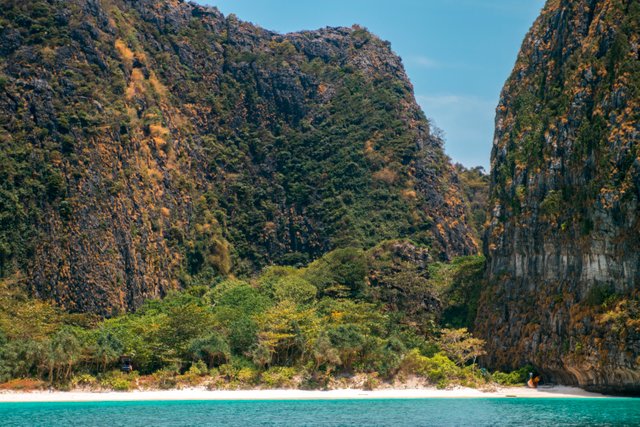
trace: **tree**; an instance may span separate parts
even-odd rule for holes
[[[236,280],[228,280],[218,285],[211,293],[214,305],[213,311],[215,319],[222,329],[227,337],[232,353],[242,355],[256,344],[258,328],[255,317],[269,307],[272,303],[268,297],[260,293],[258,289],[254,288],[247,283]]]
[[[365,343],[365,338],[362,333],[362,328],[353,324],[343,324],[330,328],[327,332],[329,338],[332,345],[338,352],[341,363],[345,369],[350,370],[355,362],[357,361]]]
[[[271,364],[272,358],[272,349],[264,343],[257,343],[250,351],[251,360],[258,366],[263,368]]]
[[[167,320],[164,326],[160,331],[160,339],[167,349],[173,349],[180,358],[185,355],[190,341],[205,334],[213,325],[213,316],[207,309],[197,304],[193,303],[177,307],[171,307],[167,314]]]
[[[367,265],[366,258],[362,250],[354,248],[345,248],[335,250],[326,254],[321,258],[309,265],[303,275],[303,277],[318,289],[321,293],[330,294],[337,289],[346,287],[349,295],[353,297],[360,296],[365,286],[365,278],[367,271]]]
[[[268,297],[260,293],[260,291],[247,283],[237,280],[227,280],[214,288],[212,292],[213,303],[215,307],[231,307],[248,315],[252,315],[263,311],[267,309],[271,303]]]
[[[110,330],[102,328],[97,333],[93,350],[93,357],[98,363],[104,373],[107,369],[108,365],[118,361],[119,357],[123,354],[124,346],[121,340]]]
[[[314,309],[301,310],[292,301],[283,301],[259,316],[258,321],[259,328],[258,339],[258,345],[266,347],[271,355],[271,360],[276,363],[291,363],[297,358],[304,354],[311,339],[309,335],[316,330],[316,314]]]
[[[445,353],[460,366],[464,366],[468,362],[472,360],[472,364],[475,365],[477,357],[486,354],[484,347],[485,341],[481,339],[473,337],[471,333],[465,328],[458,329],[442,329],[438,340],[438,344]]]
[[[222,335],[217,332],[214,332],[205,337],[195,339],[191,341],[188,352],[195,361],[200,360],[205,362],[209,368],[220,365],[227,362],[230,358],[231,354],[229,344]]]
[[[315,298],[317,291],[316,287],[303,278],[294,275],[283,277],[274,284],[274,295],[278,301],[283,301],[288,300],[298,304],[306,304],[312,302]]]
[[[337,366],[341,364],[340,356],[338,350],[333,345],[327,332],[323,331],[319,335],[316,340],[313,347],[313,354],[315,362],[315,369],[317,370],[320,366],[324,365],[328,374]]]
[[[138,371],[149,374],[163,365],[161,354],[158,352],[163,348],[160,343],[159,332],[164,322],[165,315],[158,313],[139,313],[122,316],[117,318],[105,320],[100,328],[106,333],[112,334],[114,338],[121,342],[123,346],[122,352],[132,357],[134,365]]]
[[[42,373],[45,354],[44,347],[44,343],[30,339],[18,339],[7,341],[5,345],[0,349],[0,379],[8,380],[12,378],[25,377],[35,374],[38,376]]]
[[[51,338],[47,349],[46,358],[49,374],[49,381],[54,382],[54,381],[67,380],[70,378],[73,367],[81,358],[83,353],[83,347],[79,331],[71,327],[65,326],[55,333]]]

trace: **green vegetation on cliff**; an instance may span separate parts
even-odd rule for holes
[[[413,374],[438,385],[486,381],[474,367],[483,345],[464,329],[475,311],[483,260],[476,255],[486,177],[479,171],[453,167],[415,99],[401,62],[386,43],[360,27],[332,28],[281,35],[221,14],[215,9],[182,2],[155,0],[36,0],[28,2],[4,1],[0,13],[0,381],[42,381],[62,387],[100,383],[106,388],[127,389],[134,383],[166,387],[205,380],[212,386],[290,385],[325,386],[345,375],[365,375],[369,384]],[[137,373],[127,376],[116,372],[121,355],[130,356]]]
[[[483,269],[479,259],[460,259],[447,268],[447,272],[432,273],[424,269],[429,257],[425,249],[405,241],[388,241],[369,250],[346,248],[333,251],[305,267],[270,267],[248,281],[229,278],[210,286],[196,286],[170,294],[161,300],[148,300],[137,312],[104,320],[85,314],[69,314],[48,303],[28,298],[13,283],[3,282],[0,286],[0,382],[8,382],[0,387],[13,388],[48,383],[58,387],[96,387],[125,390],[135,387],[170,388],[185,385],[204,384],[211,388],[266,387],[337,387],[349,378],[360,386],[373,388],[381,381],[401,381],[415,375],[425,383],[444,387],[448,384],[481,385],[492,379],[475,367],[476,358],[484,354],[482,341],[472,337],[465,329],[442,328],[452,323],[442,313],[460,304],[459,295],[449,298],[451,282],[476,275]],[[122,354],[131,358],[135,372],[128,375],[117,372]]]
[[[386,239],[408,238],[431,247],[441,260],[477,253],[455,171],[415,100],[400,60],[386,43],[362,28],[334,28],[280,35],[220,14],[217,10],[188,3],[157,0],[36,0],[27,2],[4,1],[0,10],[0,276],[18,279],[35,296],[52,299],[69,310],[112,316],[140,306],[146,299],[163,296],[175,290],[229,277],[248,277],[268,265],[303,265],[333,249],[347,247],[368,248]]]

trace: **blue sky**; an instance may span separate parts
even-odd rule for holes
[[[488,170],[494,123],[494,112],[502,86],[511,71],[523,38],[544,4],[543,0],[279,0],[199,0],[198,3],[216,6],[226,15],[233,13],[243,20],[252,22],[265,28],[283,33],[332,26],[350,26],[356,22],[391,43],[393,50],[402,57],[407,72],[414,85],[416,98],[429,118],[444,131],[446,138],[445,151],[454,161],[469,166],[483,166]]]

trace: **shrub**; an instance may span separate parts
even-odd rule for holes
[[[190,373],[201,376],[207,375],[208,371],[208,368],[206,364],[201,360],[199,360],[196,362],[190,367],[189,372]]]
[[[206,386],[208,390],[216,390],[223,389],[226,387],[227,383],[224,378],[223,378],[219,376],[213,376],[213,378],[208,382]]]
[[[273,388],[278,388],[289,387],[293,386],[293,378],[296,373],[296,369],[289,367],[273,367],[262,373],[261,377],[262,383],[268,387]]]
[[[136,372],[127,374],[120,371],[114,371],[107,372],[100,380],[100,386],[117,391],[129,391],[135,388],[138,376]]]
[[[589,290],[585,299],[586,304],[593,307],[598,306],[604,304],[606,300],[615,294],[615,293],[611,287],[606,285],[596,285]]]
[[[487,383],[488,374],[479,369],[477,369],[476,365],[469,365],[462,368],[461,372],[460,385],[467,387],[476,387]]]
[[[275,283],[273,287],[273,291],[275,298],[279,301],[283,301],[287,300],[295,302],[297,304],[305,304],[311,302],[316,296],[317,291],[316,287],[303,278],[292,275],[282,278]]]
[[[417,375],[426,378],[432,383],[436,384],[438,388],[445,388],[450,382],[460,380],[463,376],[462,369],[459,367],[443,353],[437,353],[431,357],[427,357],[420,354],[419,350],[413,349],[406,355],[401,364],[401,372]]]
[[[427,359],[425,367],[426,375],[432,383],[436,383],[439,388],[444,388],[453,380],[458,379],[462,375],[459,367],[443,353],[438,353],[432,357]]]
[[[72,388],[91,388],[97,385],[98,381],[93,375],[87,374],[83,374],[75,375],[71,380],[71,384]]]
[[[219,372],[221,376],[225,377],[228,381],[232,381],[236,379],[237,370],[230,364],[224,364],[219,366]]]
[[[378,377],[377,373],[372,373],[367,375],[364,381],[362,386],[364,390],[373,390],[379,387],[379,386],[381,382]]]
[[[188,351],[192,358],[196,359],[208,367],[212,367],[225,362],[230,358],[230,350],[229,345],[221,334],[216,332],[213,332],[207,336],[197,338],[191,341],[189,346]]]
[[[237,375],[237,379],[241,384],[250,385],[254,385],[257,380],[259,376],[259,372],[255,369],[250,367],[243,367],[238,371]]]
[[[311,371],[307,370],[300,383],[299,388],[307,390],[315,390],[320,389],[327,390],[332,378],[329,372],[323,371]]]
[[[188,371],[184,374],[178,377],[178,381],[182,383],[186,383],[187,385],[194,386],[199,385],[203,381],[203,377],[208,374],[208,370],[206,365],[203,361],[199,360],[193,364],[192,364]]]
[[[509,373],[499,372],[500,371],[492,373],[492,380],[499,384],[511,386],[512,385],[520,385],[526,383],[529,377],[529,373],[535,371],[534,367],[530,365],[525,366]]]
[[[211,370],[210,374],[214,379],[216,383],[215,388],[219,388],[221,386],[226,384],[230,388],[239,388],[256,383],[259,376],[258,372],[254,365],[249,361],[240,357],[233,357],[229,363],[221,365],[215,370]]]
[[[163,390],[176,388],[178,383],[178,379],[175,370],[171,369],[161,369],[152,374],[154,385],[158,388]]]

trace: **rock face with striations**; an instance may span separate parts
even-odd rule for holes
[[[488,361],[493,367],[516,368],[530,361],[549,379],[602,391],[640,393],[640,139],[640,3],[636,0],[549,0],[525,39],[514,70],[503,90],[497,111],[495,139],[492,153],[491,216],[485,242],[490,286],[485,290],[476,328],[488,341]]]
[[[4,1],[0,13],[0,277],[12,277],[26,284],[35,296],[54,299],[68,309],[109,315],[138,306],[143,300],[189,284],[208,283],[224,274],[247,274],[271,263],[293,264],[307,262],[330,249],[343,246],[368,247],[384,239],[406,237],[430,246],[435,257],[443,258],[475,252],[475,244],[465,219],[466,205],[460,200],[457,176],[443,152],[441,140],[430,134],[428,121],[416,103],[401,62],[387,44],[361,28],[333,28],[280,35],[220,14],[218,10],[174,0],[36,0],[27,2]]]

